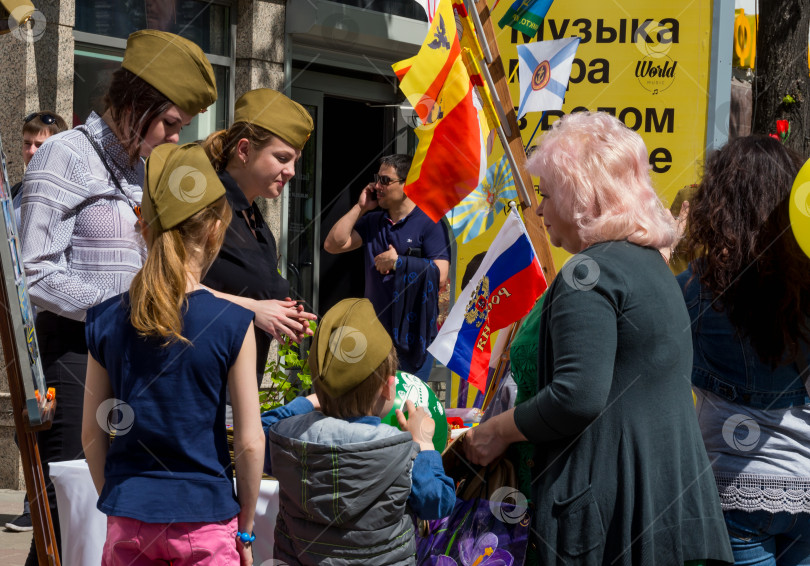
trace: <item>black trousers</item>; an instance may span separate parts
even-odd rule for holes
[[[36,435],[42,464],[48,500],[53,522],[57,545],[61,558],[61,533],[55,491],[49,475],[49,462],[75,460],[84,458],[81,437],[83,402],[87,365],[87,349],[83,322],[75,321],[43,310],[36,316],[36,329],[46,386],[55,388],[57,404],[51,428]],[[33,542],[26,565],[36,563],[36,550]]]

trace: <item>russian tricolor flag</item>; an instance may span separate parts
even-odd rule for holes
[[[439,361],[481,391],[485,390],[487,373],[491,351],[490,342],[490,333],[505,327],[526,315],[547,287],[541,267],[522,221],[514,207],[503,226],[487,252],[475,275],[463,290],[434,341],[427,350]]]

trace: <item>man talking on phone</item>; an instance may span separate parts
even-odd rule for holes
[[[450,247],[447,230],[441,222],[435,223],[404,194],[404,186],[412,161],[411,155],[394,154],[381,158],[378,174],[362,191],[356,204],[331,229],[325,240],[324,249],[331,254],[344,253],[363,247],[365,267],[365,297],[371,301],[381,322],[391,335],[397,350],[401,369],[427,381],[434,361],[426,349],[437,334],[438,292],[446,284],[449,267]]]

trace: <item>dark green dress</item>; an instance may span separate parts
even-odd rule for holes
[[[524,318],[510,345],[510,361],[512,377],[516,384],[515,406],[536,396],[538,385],[537,363],[538,359],[538,336],[545,295],[543,295],[537,302],[531,311]],[[531,508],[534,509],[532,490],[532,470],[534,465],[535,445],[530,442],[518,442],[509,447],[507,457],[514,463],[518,482],[518,487],[529,502]],[[536,541],[531,541],[528,546],[523,566],[539,566],[536,549]]]
[[[658,251],[621,241],[596,244],[567,261],[547,292],[539,332],[539,393],[515,409],[516,426],[535,446],[533,481],[535,512],[533,531],[541,564],[657,565],[682,565],[686,560],[713,559],[733,562],[714,480],[697,423],[690,388],[692,349],[690,321],[679,287]]]

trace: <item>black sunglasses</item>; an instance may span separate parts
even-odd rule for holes
[[[402,182],[406,179],[393,179],[385,175],[374,174],[374,182],[379,184],[383,186],[388,186],[395,182]]]
[[[56,118],[54,115],[47,113],[35,112],[30,114],[24,118],[24,124],[26,124],[35,118],[39,117],[42,122],[47,125],[51,125],[56,122]]]

